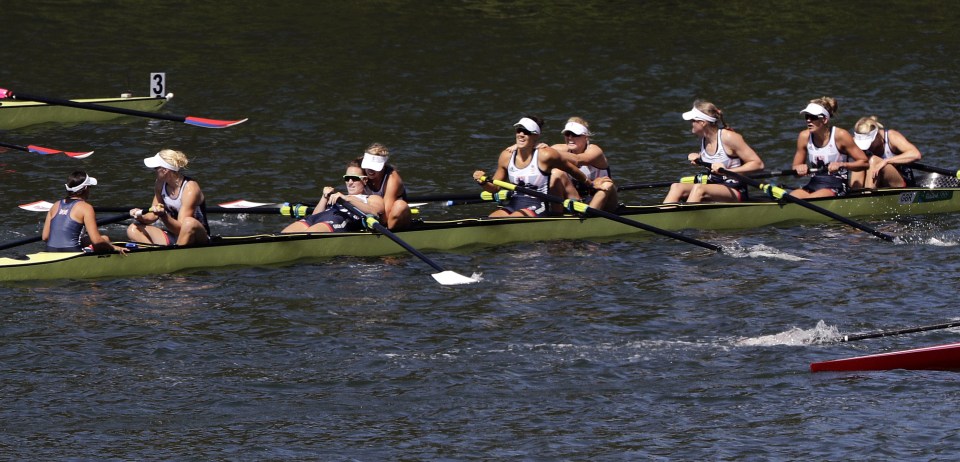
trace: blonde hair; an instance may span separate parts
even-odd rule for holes
[[[189,162],[185,154],[180,151],[169,149],[163,149],[157,153],[163,160],[181,170],[186,168]]]
[[[710,101],[698,99],[694,103],[694,107],[700,111],[712,117],[714,117],[722,124],[722,128],[732,131],[736,131],[725,121],[723,111]],[[717,125],[717,122],[712,122],[711,125]]]
[[[838,104],[834,98],[826,96],[824,96],[811,100],[808,102],[819,105],[826,109],[829,113],[831,118],[838,112]]]
[[[863,117],[858,120],[855,125],[855,132],[859,134],[864,134],[869,133],[875,129],[884,129],[883,125],[879,122],[877,116],[871,115],[872,116]]]
[[[567,123],[571,122],[580,124],[587,128],[586,136],[593,136],[589,123],[583,118],[576,116],[568,118]]]
[[[389,157],[390,154],[388,149],[384,144],[374,142],[366,148],[365,152],[371,154],[385,157]]]

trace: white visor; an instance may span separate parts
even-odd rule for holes
[[[564,128],[561,132],[561,134],[565,134],[567,132],[571,132],[576,135],[591,135],[587,127],[579,123],[575,122],[567,122]]]
[[[694,106],[691,110],[686,112],[682,114],[683,119],[688,121],[693,120],[699,120],[708,122],[713,123],[717,121],[716,117],[712,117],[701,111]]]
[[[370,169],[376,171],[382,171],[386,163],[388,158],[385,156],[381,156],[364,152],[363,160],[361,164],[361,168],[366,169]]]
[[[83,182],[75,187],[71,187],[67,184],[64,185],[67,191],[72,192],[78,192],[89,186],[97,185],[97,179],[88,175],[87,175]]]
[[[814,103],[809,103],[804,110],[800,111],[801,114],[810,114],[816,116],[821,116],[827,119],[831,118],[828,110],[822,106],[818,104]]]
[[[161,167],[173,171],[177,171],[180,169],[172,165],[167,162],[158,153],[152,157],[144,158],[143,162],[147,167],[152,169]]]
[[[878,133],[878,128],[874,128],[873,130],[867,133],[863,134],[859,133],[855,133],[854,138],[855,143],[861,150],[865,150],[869,148],[872,144],[876,137]]]
[[[514,127],[522,127],[528,131],[532,134],[540,135],[541,131],[540,126],[533,120],[529,118],[524,117],[514,124]]]

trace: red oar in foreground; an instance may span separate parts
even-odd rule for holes
[[[0,142],[0,147],[18,150],[20,151],[34,153],[45,155],[56,154],[63,154],[73,158],[81,159],[88,157],[94,153],[94,151],[84,152],[72,152],[60,150],[33,145],[23,146]]]
[[[180,122],[206,128],[227,128],[244,122],[249,119],[233,120],[222,120],[148,112],[96,104],[79,102],[70,100],[25,94],[5,89],[0,89],[0,99],[5,98],[40,102],[48,104],[105,112]]]

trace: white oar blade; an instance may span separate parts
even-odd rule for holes
[[[19,208],[29,211],[38,212],[45,212],[50,210],[53,206],[53,204],[49,202],[40,200],[32,203],[19,205]]]
[[[266,206],[279,205],[275,203],[269,203],[255,202],[244,200],[236,200],[219,204],[217,204],[221,207],[228,208],[253,208]]]
[[[477,283],[482,280],[479,274],[474,273],[473,277],[467,277],[453,271],[448,270],[440,273],[436,273],[432,274],[433,278],[442,285],[457,285]]]

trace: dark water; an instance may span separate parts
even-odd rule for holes
[[[883,232],[909,237],[910,244],[890,244],[838,225],[689,233],[693,237],[746,250],[740,259],[659,237],[524,244],[430,255],[453,271],[484,273],[480,285],[447,287],[435,285],[426,266],[414,258],[339,259],[279,267],[217,270],[116,280],[29,283],[0,288],[0,424],[0,452],[8,459],[447,460],[477,459],[578,460],[952,459],[960,448],[960,429],[954,420],[958,375],[949,372],[809,373],[809,362],[957,341],[956,331],[945,330],[843,344],[816,341],[825,336],[937,323],[956,318],[958,216],[869,221]],[[175,97],[166,112],[216,118],[251,117],[247,124],[222,131],[169,122],[130,118],[108,123],[34,126],[3,134],[2,142],[98,151],[86,160],[3,152],[0,241],[36,234],[43,217],[16,209],[16,204],[59,197],[68,172],[82,167],[101,180],[91,200],[98,205],[141,206],[149,199],[152,174],[140,161],[163,147],[183,149],[209,200],[312,201],[370,141],[387,143],[413,194],[475,191],[470,172],[493,167],[498,151],[512,143],[511,125],[526,111],[545,116],[548,142],[558,142],[563,119],[575,114],[589,119],[619,178],[629,182],[661,181],[692,173],[684,158],[696,145],[680,115],[697,97],[713,100],[772,168],[789,168],[806,101],[825,94],[839,99],[838,125],[848,128],[862,115],[875,114],[918,144],[927,163],[957,169],[958,34],[956,8],[941,2],[778,3],[770,7],[748,2],[442,2],[6,2],[0,87],[62,98],[146,93],[149,72],[165,71]],[[223,234],[280,230],[287,223],[281,217],[225,216],[212,224]],[[426,217],[478,216],[488,207],[428,208]],[[663,190],[623,197],[634,204],[659,201]]]

